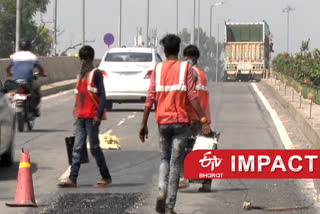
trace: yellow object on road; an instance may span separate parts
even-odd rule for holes
[[[119,142],[120,142],[118,138],[116,136],[112,136],[106,133],[102,134],[99,134],[99,138],[100,144],[101,149],[110,150],[119,150],[121,147]],[[88,140],[87,147],[89,150],[90,148],[90,144]]]

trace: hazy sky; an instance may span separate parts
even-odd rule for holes
[[[320,32],[318,22],[320,19],[320,0],[226,0],[224,5],[214,8],[213,23],[213,35],[217,34],[217,23],[220,23],[220,38],[223,38],[223,26],[224,20],[241,21],[257,21],[266,20],[270,27],[272,34],[274,34],[274,48],[276,52],[282,52],[286,50],[286,15],[282,11],[288,4],[295,8],[290,17],[290,48],[291,52],[298,51],[302,40],[311,39],[311,48],[320,48]],[[105,33],[113,33],[117,39],[118,35],[119,11],[119,0],[86,0],[86,40],[96,39],[95,43],[90,44],[96,49],[96,57],[101,58],[107,48],[103,41],[103,37]],[[65,31],[58,39],[58,46],[57,50],[63,50],[72,44],[80,43],[82,36],[81,0],[58,0],[58,27]],[[123,12],[122,41],[123,45],[133,45],[133,39],[136,33],[137,27],[142,27],[145,35],[146,23],[146,10],[147,0],[122,0],[123,4]],[[168,33],[176,33],[176,0],[150,0],[150,28],[157,28],[159,38]],[[179,0],[179,29],[186,28],[190,29],[192,24],[192,12],[193,0]],[[201,0],[201,12],[200,25],[209,35],[210,9],[210,5],[219,1]],[[53,7],[52,0],[48,7],[48,11],[43,17],[45,21],[52,21],[53,17]],[[73,50],[72,53],[76,53],[79,50]],[[116,47],[117,42],[111,47]]]

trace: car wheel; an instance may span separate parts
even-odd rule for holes
[[[1,156],[0,165],[1,166],[5,167],[9,167],[13,164],[14,160],[13,147],[13,142],[11,142],[10,146],[6,152]]]
[[[32,130],[34,126],[35,120],[33,117],[33,119],[27,122],[27,125],[28,131],[32,131]]]
[[[113,103],[111,101],[107,101],[106,104],[106,106],[105,106],[107,110],[107,111],[111,111],[112,109]]]
[[[18,130],[19,132],[23,132],[24,130],[24,116],[22,112],[18,112],[17,115]]]
[[[157,102],[155,102],[154,105],[154,111],[158,110],[157,109]]]

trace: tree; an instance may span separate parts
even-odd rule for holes
[[[48,56],[51,52],[51,46],[53,41],[52,37],[52,33],[49,29],[44,26],[46,25],[40,25],[37,30],[37,32],[36,36],[32,41],[33,51],[37,54],[41,56]]]
[[[213,37],[210,39],[204,31],[200,27],[200,56],[199,65],[207,74],[207,76],[209,80],[215,80],[216,68],[216,49],[217,51],[216,39]],[[190,44],[190,40],[191,36],[187,29],[185,28],[178,34],[182,41],[181,43],[181,47],[180,58],[183,59],[183,50],[186,46]],[[223,75],[223,61],[221,58],[221,54],[223,50],[223,45],[224,44],[220,43],[218,45],[219,49],[218,56],[218,72],[219,76],[218,79],[221,79]],[[197,35],[198,29],[195,29],[195,35]]]
[[[43,25],[37,26],[37,25],[33,18],[39,12],[43,13],[46,12],[46,7],[50,0],[22,0],[21,21],[21,39],[28,39],[33,41],[34,50],[33,50],[36,54],[43,55],[48,55],[51,47],[52,39],[50,30]],[[16,14],[16,0],[0,0],[0,58],[7,58],[11,54],[15,52]]]
[[[300,49],[300,52],[296,53],[294,56],[290,56],[290,55],[286,53],[282,54],[278,54],[274,59],[272,63],[272,67],[275,71],[289,76],[293,78],[297,81],[308,84],[318,87],[320,86],[320,50],[316,49],[312,51],[309,50],[309,44],[310,40],[309,39],[306,41],[302,41]]]

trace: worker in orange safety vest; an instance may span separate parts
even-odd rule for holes
[[[178,60],[178,55],[180,48],[180,39],[177,35],[168,34],[161,41],[167,60],[157,65],[152,74],[148,96],[146,100],[144,114],[140,131],[139,136],[143,143],[148,136],[148,131],[147,122],[153,104],[157,101],[156,120],[159,126],[160,140],[160,159],[159,182],[158,187],[159,191],[159,195],[156,202],[156,212],[161,213],[175,214],[174,209],[175,206],[182,163],[184,156],[185,147],[190,136],[191,132],[189,127],[190,121],[189,111],[191,105],[201,119],[201,125],[203,133],[209,135],[211,132],[207,119],[200,105],[195,88],[195,83],[193,77],[193,68],[189,63]]]
[[[80,163],[83,150],[86,149],[87,136],[89,139],[91,152],[96,161],[102,178],[93,187],[107,187],[112,181],[111,175],[105,160],[105,158],[100,146],[99,137],[99,128],[101,121],[106,119],[105,107],[106,99],[103,79],[105,75],[105,72],[95,68],[93,64],[94,56],[94,49],[90,46],[84,46],[79,50],[79,55],[81,62],[81,68],[75,92],[76,92],[76,100],[74,110],[74,115],[76,122],[75,142],[72,155],[72,161],[69,179],[58,184],[58,186],[63,188],[70,187],[74,188],[77,187],[77,180],[80,168]]]
[[[197,94],[201,107],[205,114],[209,124],[211,123],[210,104],[208,88],[207,83],[207,78],[205,73],[200,68],[197,63],[200,57],[200,52],[197,46],[193,45],[189,45],[183,50],[184,59],[188,62],[193,66],[194,82],[195,80]],[[201,125],[200,118],[192,108],[190,108],[190,114],[191,124],[190,128],[193,136],[195,137],[201,133]],[[211,179],[206,179],[202,184],[202,188],[199,188],[199,192],[211,192]],[[189,183],[187,179],[182,179],[179,184],[179,188],[185,188],[189,186]],[[193,145],[188,145],[186,149],[191,152]]]

